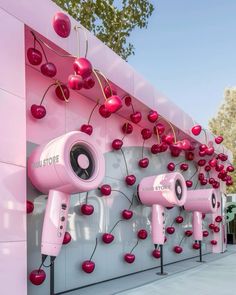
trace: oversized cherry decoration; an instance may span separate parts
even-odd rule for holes
[[[211,244],[213,245],[217,245],[217,241],[215,240],[211,240]]]
[[[209,233],[207,230],[204,230],[203,233],[203,237],[208,237]]]
[[[184,219],[182,216],[178,216],[175,218],[175,222],[179,224],[183,223]]]
[[[131,186],[135,184],[136,180],[136,179],[135,175],[127,175],[125,179],[125,180],[127,184],[127,185]]]
[[[215,150],[214,149],[213,145],[212,147],[208,147],[206,150],[206,154],[209,155],[213,155]]]
[[[89,204],[83,204],[81,207],[81,213],[85,215],[92,215],[94,211],[94,209],[93,205]]]
[[[183,252],[183,248],[180,246],[175,246],[173,249],[173,251],[177,254],[179,254]]]
[[[203,173],[199,173],[198,176],[198,180],[200,180],[200,181],[205,179],[205,175]]]
[[[120,97],[116,95],[113,95],[111,96],[105,100],[104,105],[106,108],[110,113],[114,113],[119,110],[122,106],[122,101]]]
[[[193,232],[192,230],[186,230],[185,232],[185,236],[189,237],[192,236]]]
[[[132,114],[130,116],[131,121],[136,124],[140,122],[142,118],[142,116],[141,112],[137,111]]]
[[[201,133],[202,129],[203,128],[199,125],[196,125],[192,127],[192,134],[196,136],[197,136]]]
[[[214,158],[209,161],[209,165],[212,167],[215,167],[217,163],[217,159],[215,158]]]
[[[210,223],[208,227],[210,228],[208,229],[214,230],[215,226],[216,225],[212,223],[211,224]]]
[[[31,107],[31,110],[30,108],[32,116],[36,119],[41,119],[45,117],[46,115],[46,108],[42,105],[33,104]]]
[[[181,142],[181,148],[184,150],[189,150],[191,146],[191,144],[189,140],[187,139],[183,139]]]
[[[29,48],[27,51],[27,57],[30,63],[30,64],[35,65],[40,65],[42,61],[42,55],[40,51],[35,48]]]
[[[154,249],[152,252],[152,256],[157,259],[159,259],[161,257],[161,253],[159,249]]]
[[[105,184],[101,186],[100,190],[102,195],[109,196],[111,193],[111,186],[107,184]]]
[[[69,243],[70,243],[71,239],[71,236],[69,232],[65,232],[64,238],[63,241],[64,246],[65,245]]]
[[[155,127],[155,129],[158,133],[159,135],[163,135],[165,131],[165,126],[161,123],[157,123]]]
[[[206,165],[204,168],[205,171],[208,172],[211,170],[211,166],[210,165]]]
[[[131,134],[133,131],[133,126],[129,123],[124,123],[123,127],[122,125],[122,130],[124,134]]]
[[[200,144],[199,146],[199,150],[202,151],[206,151],[207,147],[208,148],[206,144]]]
[[[116,89],[112,88],[110,85],[106,85],[103,90],[104,90],[104,91],[106,98],[108,98],[112,96],[113,95],[117,95],[117,93]]]
[[[70,89],[75,90],[81,90],[83,88],[84,82],[81,76],[77,75],[69,75],[68,80],[68,85]]]
[[[63,38],[67,38],[70,34],[71,28],[71,23],[69,18],[65,13],[61,12],[57,12],[54,16],[53,19],[52,24],[53,22],[53,27],[55,31],[59,36]]]
[[[83,88],[88,90],[91,89],[95,86],[95,81],[92,76],[89,77],[83,80]]]
[[[65,97],[68,100],[70,96],[70,92],[67,86],[65,85],[58,85],[55,89],[55,93],[58,98],[63,101],[65,101]],[[63,90],[63,94],[62,92]]]
[[[148,116],[148,120],[152,123],[154,123],[158,118],[158,113],[156,111],[152,110],[150,110]]]
[[[28,214],[32,213],[34,209],[34,205],[33,202],[32,202],[28,200],[27,201],[27,214]]]
[[[152,133],[150,129],[146,128],[144,128],[143,130],[142,128],[141,134],[144,140],[145,140],[149,139],[152,135]]]
[[[166,232],[171,235],[174,234],[175,230],[176,229],[172,226],[166,228]]]
[[[186,163],[182,163],[180,166],[180,169],[183,171],[187,171],[189,167],[190,166]]]
[[[168,134],[166,135],[162,135],[162,141],[169,145],[170,145],[174,144],[175,138],[174,140],[174,135],[172,134]]]
[[[231,172],[229,173],[234,172],[235,169],[234,168],[232,165],[230,165],[226,168],[227,172]]]
[[[93,133],[93,129],[92,125],[88,124],[83,124],[80,129],[80,131],[85,133],[89,135],[91,135]]]
[[[36,285],[40,285],[44,282],[46,278],[46,274],[43,269],[36,269],[38,270],[34,270],[30,273],[29,278],[32,284]]]
[[[52,77],[51,78],[55,76],[57,74],[57,70],[55,65],[51,62],[47,62],[44,64],[42,64],[40,69],[42,74],[48,77]]]
[[[160,145],[161,152],[163,152],[167,151],[168,147],[169,146],[165,143],[163,141]]]
[[[111,112],[109,112],[106,108],[104,104],[100,106],[99,109],[99,114],[104,118],[109,118],[111,116]]]
[[[75,71],[77,75],[79,75],[84,79],[85,79],[91,76],[93,69],[92,65],[88,59],[83,57],[79,57],[81,58],[76,58],[73,64],[74,71]]]
[[[217,136],[215,139],[215,143],[217,144],[221,144],[223,142],[224,138],[221,136]]]
[[[133,211],[132,210],[128,210],[126,209],[122,211],[122,217],[127,220],[131,219],[133,215]]]
[[[128,263],[130,264],[134,262],[135,260],[135,255],[131,253],[128,253],[124,255],[124,260]]]
[[[91,273],[93,272],[95,268],[95,264],[94,262],[90,260],[87,260],[83,262],[81,268],[82,266],[82,270],[87,273]]]
[[[139,166],[142,168],[147,168],[149,164],[149,159],[148,158],[144,158],[140,160],[139,161]]]
[[[140,229],[142,230],[139,230],[137,234],[138,238],[143,240],[147,238],[148,234],[146,230],[144,229]]]
[[[200,243],[196,242],[194,242],[192,246],[193,249],[195,250],[199,250],[200,248]]]
[[[215,226],[213,230],[216,234],[217,233],[220,231],[220,228],[217,226]]]
[[[218,216],[215,218],[215,222],[219,223],[222,222],[223,219],[222,216]]]
[[[174,171],[175,169],[175,164],[171,162],[169,164],[168,162],[167,169],[170,171]]]
[[[124,101],[125,99],[125,105],[129,107],[130,105],[131,107],[132,101],[131,97],[127,95],[127,97],[126,95]]]
[[[206,160],[205,159],[201,159],[197,162],[198,166],[202,167],[206,164]]]
[[[114,235],[110,233],[104,233],[102,237],[103,242],[107,244],[110,244],[114,239]]]
[[[185,153],[185,156],[186,160],[190,161],[194,160],[194,153],[190,151],[189,151]]]
[[[158,144],[153,144],[151,148],[151,153],[153,154],[157,154],[161,152],[161,146]]]
[[[114,139],[116,140],[113,140],[112,144],[112,148],[115,150],[120,150],[121,149],[123,145],[123,141],[119,139]]]
[[[186,180],[186,185],[188,188],[192,187],[193,183],[191,180]]]

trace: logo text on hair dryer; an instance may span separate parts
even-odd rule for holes
[[[59,162],[59,155],[57,155],[55,156],[41,160],[37,162],[32,163],[32,167],[34,168],[38,168],[43,167],[45,166],[54,164]]]
[[[142,188],[142,191],[162,191],[169,190],[171,189],[170,185],[157,185],[159,186],[149,187]]]

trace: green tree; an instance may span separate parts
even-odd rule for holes
[[[127,41],[132,31],[136,28],[147,28],[148,23],[148,19],[152,14],[154,10],[153,4],[147,0],[125,0],[119,1],[120,5],[115,5],[113,0],[52,0],[58,5],[65,10],[85,27],[90,31],[92,31],[97,37],[111,48],[116,53],[126,60],[129,56],[134,54],[134,45]]]
[[[221,106],[215,118],[211,119],[209,123],[209,126],[212,132],[217,135],[222,135],[224,138],[223,144],[230,150],[232,151],[234,159],[234,167],[236,167],[236,88],[227,88],[225,91],[225,95],[224,102]],[[236,193],[236,172],[233,172],[234,185],[229,187],[227,191],[231,193]]]

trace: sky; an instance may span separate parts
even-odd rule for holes
[[[192,116],[195,121],[206,127],[210,118],[214,117],[223,101],[224,91],[226,87],[236,86],[236,0],[151,0],[155,7],[155,11],[149,20],[149,24],[147,30],[135,30],[132,34],[130,40],[135,46],[135,55],[129,58],[128,62],[160,91],[182,108],[187,113]]]

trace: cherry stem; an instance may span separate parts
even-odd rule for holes
[[[156,130],[157,142],[159,145],[160,143],[160,138],[157,127],[155,125]],[[157,119],[157,121],[158,121],[158,120]]]
[[[199,181],[198,179],[197,182],[194,188],[194,190],[197,188]]]
[[[125,156],[123,149],[122,148],[120,149],[123,156],[123,157],[125,164],[127,175],[128,176],[129,175],[127,162]]]
[[[57,83],[54,83],[50,84],[44,93],[44,94],[41,100],[40,105],[42,105],[44,99],[47,93],[51,87],[57,85]]]
[[[95,246],[91,256],[89,260],[90,261],[91,261],[94,254],[96,250],[98,243],[98,239],[96,238]]]
[[[126,194],[119,190],[112,189],[111,191],[119,192],[121,194],[128,200],[131,205],[132,203],[132,201],[128,198]]]
[[[58,81],[56,81],[56,83],[58,86],[65,101],[65,102],[69,102],[69,99],[66,98],[63,90],[60,82]]]
[[[95,110],[99,104],[99,99],[96,104],[93,108],[91,112],[88,120],[88,123],[89,125],[93,114]]]
[[[88,192],[86,193],[85,204],[89,203],[88,202]]]
[[[181,240],[179,244],[180,247],[183,241],[186,237],[185,235],[184,235]]]
[[[37,35],[37,38],[35,34],[32,30],[31,33],[35,38],[38,42],[39,45],[42,45],[39,43],[41,43],[50,50],[56,54],[61,57],[76,58],[78,57],[70,54],[61,54],[59,53],[50,46],[40,38]]]
[[[123,141],[127,134],[124,134],[124,135],[121,140]]]
[[[128,210],[130,210],[133,204],[134,199],[135,195],[134,193],[133,195],[130,206],[129,206]]]
[[[143,140],[142,149],[142,160],[144,156],[144,148],[145,140]]]
[[[85,39],[86,44],[85,57],[85,58],[87,57],[88,49],[88,38],[85,30],[80,26],[75,26],[74,29],[75,29],[77,33],[77,37],[78,51],[78,57],[80,57],[80,48],[79,44],[80,45],[79,30],[79,29],[83,31]]]
[[[116,228],[115,227],[121,222],[125,220],[118,220],[109,232],[111,235],[112,231]]]
[[[106,97],[102,83],[96,71],[96,70],[93,69],[93,72],[98,82],[100,87],[105,101],[107,100],[107,97]]]
[[[32,35],[33,35],[34,39],[39,45],[41,48],[46,61],[48,64],[48,60],[46,54],[42,45],[40,41],[40,39],[38,39],[33,31],[31,31]]]
[[[190,180],[196,175],[199,170],[199,169],[196,165],[195,167],[196,171],[194,173],[189,180]]]
[[[38,273],[39,273],[43,265],[43,262],[42,262],[39,267],[38,269]]]
[[[95,69],[94,71],[98,74],[100,74],[103,78],[107,84],[108,88],[109,87],[111,93],[111,97],[113,95],[113,91],[111,86],[110,83],[107,78],[103,73],[104,72],[99,71],[101,70]],[[106,96],[105,95],[105,100],[107,100]]]
[[[139,242],[139,238],[136,243],[132,249],[131,248],[130,254],[132,254],[132,253],[137,246]]]
[[[131,101],[131,105],[133,114],[135,113],[134,106],[133,108],[133,103]]]

